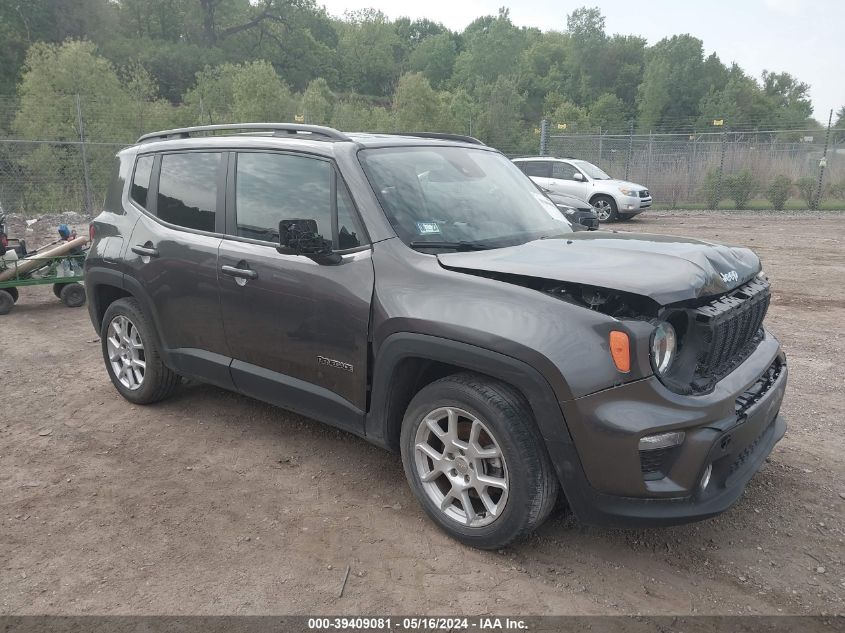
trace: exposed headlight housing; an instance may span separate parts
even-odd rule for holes
[[[565,205],[560,204],[556,206],[558,207],[558,209],[567,215],[573,215],[576,211],[576,209],[572,207]]]
[[[671,367],[675,357],[677,349],[677,336],[674,328],[668,321],[661,321],[655,328],[651,338],[651,359],[654,370],[659,376],[663,376],[668,372]]]
[[[623,195],[636,197],[639,195],[637,189],[626,187],[620,187],[619,190]]]

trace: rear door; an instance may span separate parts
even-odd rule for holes
[[[549,182],[552,170],[552,165],[551,161],[528,160],[526,161],[520,161],[517,163],[522,171],[532,179],[537,184],[543,188],[549,188]]]
[[[230,370],[237,389],[244,393],[359,433],[363,431],[363,413],[366,403],[369,316],[374,276],[370,250],[348,190],[330,160],[305,154],[264,151],[232,152],[229,168],[226,235],[220,247],[219,266],[221,302],[225,332],[233,360]],[[315,219],[321,236],[332,239],[335,250],[341,254],[339,263],[327,264],[279,249],[278,223],[284,219]]]
[[[228,353],[221,316],[217,275],[217,259],[224,226],[225,180],[227,165],[222,152],[180,152],[138,156],[134,169],[129,202],[143,211],[131,234],[126,255],[128,283],[138,288],[129,288],[146,299],[170,361],[177,371],[226,387],[232,387],[228,369]]]

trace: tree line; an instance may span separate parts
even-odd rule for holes
[[[511,154],[537,153],[539,121],[544,118],[567,132],[682,132],[712,128],[715,119],[734,130],[811,129],[820,127],[814,119],[807,84],[786,72],[767,71],[754,78],[736,64],[725,65],[715,53],[706,56],[702,40],[682,33],[649,45],[643,36],[608,34],[599,8],[580,7],[545,30],[516,26],[505,7],[496,14],[479,17],[458,33],[428,19],[388,18],[377,10],[350,11],[341,18],[330,16],[312,0],[32,0],[0,4],[0,136],[13,138],[128,143],[149,130],[204,123],[293,120],[363,131],[439,131],[471,134]],[[74,153],[46,146],[15,152],[14,161],[0,163],[4,173],[70,169],[77,161]],[[92,151],[94,180],[101,183],[108,166]],[[840,126],[845,118],[845,107],[838,114]]]

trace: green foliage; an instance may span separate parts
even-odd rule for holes
[[[689,35],[682,35],[664,39],[647,51],[643,78],[638,90],[638,102],[640,122],[644,129],[653,129],[663,122],[676,125],[688,118],[690,113],[698,111],[698,105],[708,88],[707,84],[703,81],[705,70],[703,55],[703,44],[700,40]]]
[[[726,176],[724,180],[726,194],[733,200],[736,209],[745,209],[749,201],[756,191],[758,183],[750,170],[746,169]]]
[[[702,186],[702,192],[705,198],[706,204],[708,209],[717,209],[719,204],[723,198],[723,187],[724,183],[720,170],[716,168],[708,170]]]
[[[791,179],[787,176],[783,175],[778,175],[772,179],[766,191],[766,196],[775,210],[783,210],[791,192],[793,184]]]
[[[397,131],[438,131],[444,120],[441,109],[441,103],[439,97],[422,73],[407,73],[401,77],[394,95],[393,108],[396,115],[395,120]]]
[[[589,118],[592,125],[597,126],[604,130],[621,130],[625,125],[625,106],[621,99],[615,95],[609,93],[605,93],[598,97],[591,107],[589,113]]]
[[[342,26],[337,50],[342,82],[347,89],[359,91],[364,94],[382,96],[389,94],[398,76],[399,67],[394,56],[394,49],[401,43],[390,22],[383,13],[370,9],[347,14],[347,22]]]
[[[332,116],[332,112],[336,101],[336,97],[330,89],[327,81],[322,78],[317,78],[309,83],[303,94],[301,104],[301,109],[306,123],[326,125],[330,123]]]
[[[266,62],[251,62],[241,65],[226,64],[213,68],[208,68],[197,74],[196,85],[185,96],[184,101],[197,122],[210,123],[278,121],[293,120],[298,105],[288,87],[279,77],[271,65]]]
[[[845,177],[837,182],[832,182],[828,183],[828,192],[831,197],[842,200],[845,199]]]
[[[453,36],[449,33],[441,33],[422,40],[410,53],[408,61],[408,66],[411,71],[422,73],[434,87],[443,87],[451,76],[457,55],[457,47]]]
[[[814,209],[816,205],[816,201],[815,198],[817,189],[818,181],[816,178],[808,177],[801,177],[796,180],[795,185],[802,199],[806,201],[809,209]]]

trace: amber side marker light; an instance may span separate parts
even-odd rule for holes
[[[630,350],[630,344],[628,334],[624,332],[615,330],[610,332],[609,338],[610,350],[613,361],[617,369],[621,372],[628,373],[631,367]]]

